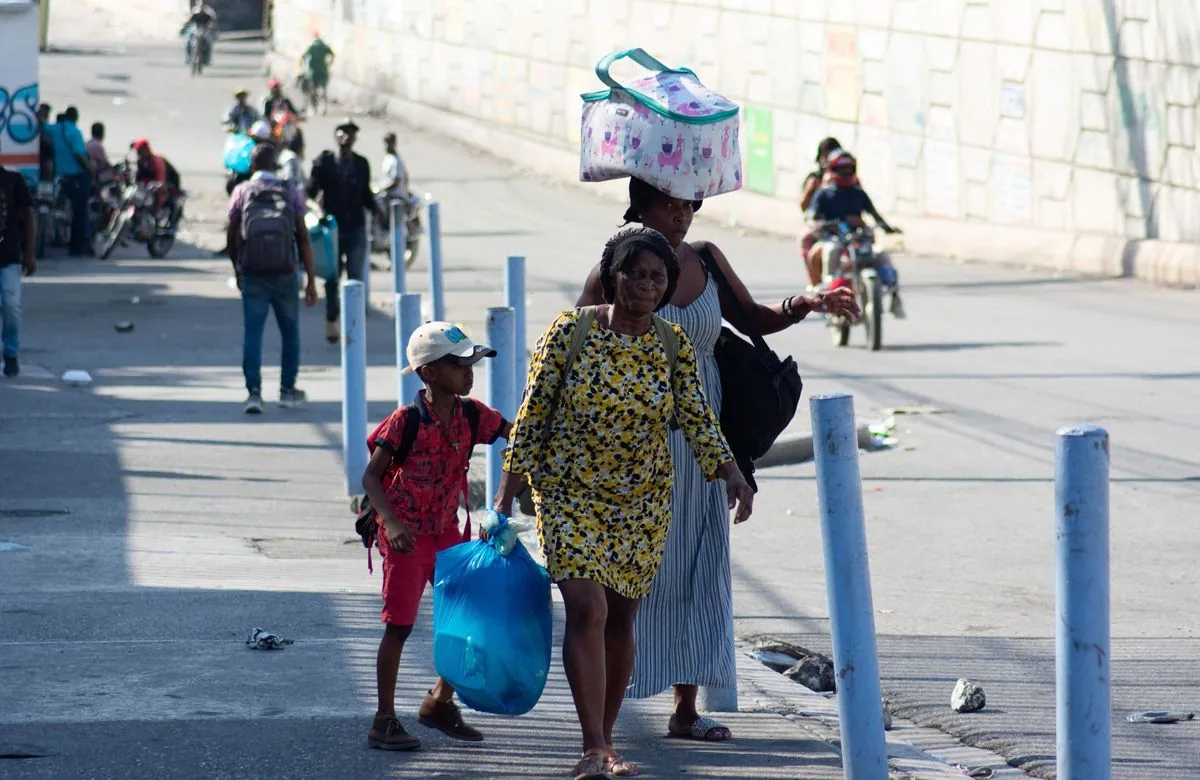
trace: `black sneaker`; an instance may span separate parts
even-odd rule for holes
[[[307,394],[302,390],[293,388],[292,390],[281,391],[280,398],[280,407],[287,409],[298,408],[307,401]]]
[[[897,291],[892,293],[889,309],[891,314],[897,319],[905,319],[906,315],[900,296],[899,292]]]
[[[261,414],[265,410],[260,392],[251,392],[248,397],[244,408],[245,414]]]
[[[18,358],[15,356],[4,356],[3,361],[3,374],[7,377],[15,377],[19,375],[20,371]]]

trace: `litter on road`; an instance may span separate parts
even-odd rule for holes
[[[284,646],[294,644],[294,640],[281,638],[277,635],[260,628],[254,628],[249,637],[246,641],[246,645],[253,649],[262,650],[273,650],[282,649]]]
[[[62,376],[63,381],[73,386],[84,386],[91,383],[92,379],[89,373],[83,370],[68,370]]]
[[[1147,711],[1146,712],[1134,713],[1127,716],[1127,721],[1131,723],[1168,724],[1176,723],[1182,721],[1192,721],[1195,717],[1195,713],[1187,712]]]

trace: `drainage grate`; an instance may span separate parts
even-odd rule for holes
[[[0,509],[0,517],[23,518],[30,518],[51,517],[71,514],[68,510],[46,509],[28,509],[18,508],[16,509]]]

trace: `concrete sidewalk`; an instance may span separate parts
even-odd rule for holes
[[[543,703],[523,718],[474,717],[490,738],[482,748],[451,745],[419,728],[430,749],[405,757],[364,750],[363,737],[372,707],[374,650],[379,638],[377,575],[369,576],[342,496],[337,357],[319,339],[320,315],[305,312],[304,380],[313,403],[291,415],[271,407],[261,420],[245,419],[238,403],[239,304],[225,285],[224,263],[183,244],[167,262],[144,260],[130,250],[113,262],[48,259],[26,290],[26,345],[23,377],[0,384],[0,463],[10,488],[0,500],[0,538],[21,547],[0,554],[0,590],[6,594],[0,656],[6,705],[0,715],[0,750],[45,756],[4,765],[7,778],[151,778],[193,765],[202,777],[355,778],[373,776],[482,778],[559,776],[571,765],[576,738],[570,697],[557,660]],[[670,698],[630,703],[620,722],[621,742],[649,777],[840,778],[833,703],[742,657],[742,712],[725,717],[738,739],[723,747],[663,739]],[[1004,769],[996,756],[959,747],[939,734],[902,725],[891,735],[896,777],[962,776],[916,748],[928,748],[949,761]],[[411,711],[431,676],[428,602],[404,664],[401,699]],[[373,316],[370,345],[375,390],[386,386],[391,323]],[[245,635],[258,625],[297,641],[277,654],[244,648]],[[58,378],[68,368],[87,368],[96,382],[87,388],[68,387]],[[112,329],[121,318],[136,322],[129,335]],[[372,420],[389,405],[375,403]]]

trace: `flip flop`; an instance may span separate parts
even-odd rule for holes
[[[709,716],[701,716],[692,723],[690,729],[686,731],[675,730],[668,725],[668,735],[673,738],[686,739],[710,742],[723,742],[732,739],[732,734],[729,728]]]

